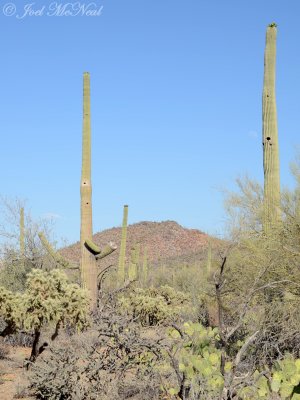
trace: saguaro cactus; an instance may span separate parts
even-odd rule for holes
[[[147,281],[148,277],[148,257],[147,252],[148,254],[147,247],[144,248],[143,261],[143,269],[142,274],[143,284],[145,285]]]
[[[130,281],[132,281],[137,280],[138,276],[138,263],[139,251],[139,247],[138,245],[134,245],[131,250],[131,258],[130,263],[128,269],[128,277]]]
[[[120,284],[122,284],[125,280],[125,269],[126,249],[127,232],[128,212],[128,205],[124,205],[123,213],[122,234],[121,241],[119,258],[118,269],[118,279]]]
[[[268,233],[270,229],[278,224],[281,218],[280,205],[280,184],[279,161],[278,133],[277,122],[277,116],[275,92],[275,75],[276,53],[276,47],[277,25],[273,23],[267,27],[265,52],[264,59],[264,75],[263,98],[263,155],[264,177],[264,199],[263,222],[264,231]]]
[[[19,237],[20,243],[20,253],[22,258],[24,257],[25,253],[25,231],[24,214],[24,210],[23,206],[20,210],[20,239]]]
[[[140,261],[140,243],[137,243],[135,246],[135,261],[134,261],[137,266],[137,268],[138,268]]]
[[[38,235],[41,241],[41,242],[48,253],[58,265],[59,266],[63,268],[75,269],[77,267],[71,267],[71,266],[68,260],[61,256],[59,252],[56,251],[48,241],[45,236],[43,232],[39,232]]]
[[[89,290],[91,298],[91,307],[95,308],[97,304],[97,270],[95,256],[86,248],[85,243],[86,240],[92,240],[92,196],[91,173],[91,134],[90,111],[90,78],[89,73],[85,72],[83,76],[83,123],[82,146],[82,167],[80,191],[81,195],[81,229],[80,233],[81,253],[81,263],[80,261],[82,287]]]
[[[92,241],[90,240],[86,240],[85,243],[86,248],[93,254],[96,260],[99,260],[104,258],[114,252],[117,248],[117,246],[112,242],[110,242],[102,249],[96,244]]]

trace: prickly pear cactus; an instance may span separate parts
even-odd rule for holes
[[[292,356],[287,356],[283,359],[276,362],[271,372],[267,374],[262,375],[259,371],[255,371],[254,375],[255,385],[250,387],[245,387],[239,391],[239,395],[242,399],[253,400],[259,399],[266,400],[274,399],[287,400],[300,400],[300,359],[295,360]]]
[[[206,328],[199,323],[185,322],[181,330],[185,338],[181,337],[181,333],[176,329],[170,329],[169,334],[175,341],[173,352],[174,356],[178,359],[179,373],[184,374],[186,382],[186,386],[190,387],[190,392],[191,398],[218,398],[223,390],[224,382],[224,378],[221,372],[221,351],[217,349],[216,344],[219,340],[219,336],[217,328]],[[169,387],[169,393],[173,395],[179,392],[180,387]],[[229,372],[232,366],[229,362],[225,364],[225,371]],[[175,343],[178,338],[178,345]]]

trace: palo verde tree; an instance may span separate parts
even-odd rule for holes
[[[24,257],[25,253],[25,230],[24,213],[24,207],[21,207],[20,212],[20,253],[21,257]]]

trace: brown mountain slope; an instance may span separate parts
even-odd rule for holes
[[[127,235],[127,243],[126,256],[128,261],[130,254],[130,250],[135,244],[140,243],[141,258],[145,248],[147,248],[148,260],[153,264],[163,263],[194,262],[200,259],[203,259],[203,255],[206,254],[206,250],[209,237],[208,235],[198,230],[185,228],[173,221],[166,221],[162,222],[141,222],[128,226]],[[114,242],[118,247],[114,253],[101,261],[101,265],[105,266],[109,264],[113,264],[117,265],[118,261],[121,237],[121,228],[116,227],[97,233],[93,237],[93,241],[102,248],[110,241]],[[61,254],[72,261],[79,262],[80,256],[80,246],[78,242],[59,251]]]

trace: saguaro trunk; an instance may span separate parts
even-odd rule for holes
[[[272,227],[277,226],[281,219],[280,204],[280,186],[279,163],[278,131],[277,124],[277,116],[275,92],[275,75],[276,53],[276,41],[277,29],[276,24],[270,24],[267,29],[266,36],[266,41],[264,61],[264,76],[263,99],[263,154],[264,176],[264,208],[263,223],[265,232],[268,233]]]
[[[124,205],[123,216],[122,230],[122,234],[121,241],[119,258],[118,269],[118,274],[119,284],[123,284],[125,280],[125,268],[126,248],[127,231],[128,211],[128,205]]]
[[[85,246],[85,240],[92,240],[92,196],[91,173],[91,135],[90,112],[90,78],[89,73],[84,73],[83,80],[83,125],[82,148],[82,168],[80,192],[81,194],[81,230],[80,234],[81,250],[81,277],[82,287],[83,287],[89,290],[92,302],[91,303],[92,308],[95,308],[97,303],[97,275],[96,262],[94,257]]]

